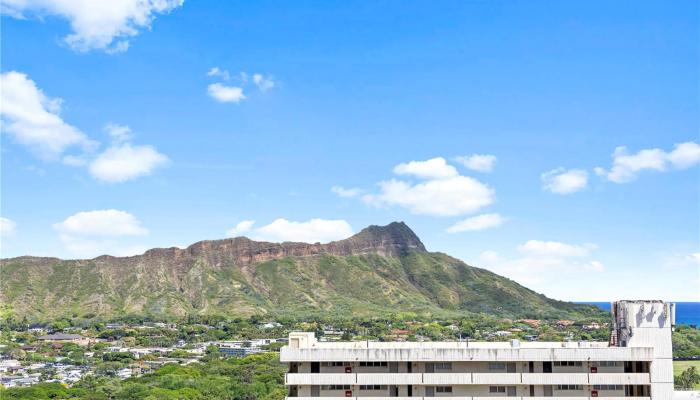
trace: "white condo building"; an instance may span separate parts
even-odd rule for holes
[[[295,332],[289,334],[289,344],[281,349],[281,361],[290,365],[285,379],[289,397],[298,400],[314,397],[335,398],[378,398],[454,397],[460,400],[472,400],[520,397],[604,397],[608,398],[635,397],[640,399],[671,400],[673,396],[673,375],[671,333],[674,322],[674,304],[657,301],[619,301],[612,304],[613,326],[610,343],[590,342],[467,342],[318,342],[313,333]]]

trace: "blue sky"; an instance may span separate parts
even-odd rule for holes
[[[169,0],[155,5],[127,0],[77,8],[66,0],[18,3],[3,0],[2,35],[2,256],[49,255],[68,258],[135,254],[152,247],[185,246],[197,241],[239,234],[266,240],[326,241],[341,238],[370,225],[402,220],[412,227],[430,250],[446,252],[473,265],[488,268],[553,297],[569,300],[607,300],[619,298],[655,298],[698,301],[700,294],[699,195],[698,2],[443,2],[436,8],[434,2],[226,2]]]

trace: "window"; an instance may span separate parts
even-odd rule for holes
[[[351,390],[351,389],[350,385],[322,385],[321,388],[321,390]]]
[[[452,363],[446,362],[444,363],[435,363],[434,366],[435,370],[447,371],[451,371],[452,369]]]
[[[502,363],[498,362],[497,363],[491,362],[493,363],[489,363],[489,370],[505,370],[506,368],[506,363]]]
[[[490,386],[489,389],[489,393],[505,393],[506,391],[506,387],[504,386]]]
[[[571,390],[569,391],[578,390],[582,390],[582,385],[556,385],[556,390],[560,390],[564,391]]]
[[[583,362],[579,361],[556,361],[552,364],[555,366],[568,367],[581,367]]]
[[[598,364],[598,366],[603,367],[619,367],[621,366],[620,362],[612,361],[599,361]]]
[[[360,385],[360,390],[375,390],[373,391],[382,390],[386,390],[386,385]]]
[[[610,391],[617,390],[619,391],[623,389],[623,385],[594,385],[594,390],[606,391]]]
[[[452,393],[452,387],[450,386],[436,386],[434,390],[438,393]]]
[[[360,362],[360,366],[363,367],[387,367],[389,363],[385,362]]]
[[[349,365],[349,363],[343,362],[324,362],[321,364],[325,367],[341,367],[347,365],[345,364]]]

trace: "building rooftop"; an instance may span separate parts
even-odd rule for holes
[[[325,349],[511,349],[515,348],[538,349],[573,348],[607,348],[611,346],[606,342],[589,342],[585,341],[575,342],[534,342],[515,340],[500,342],[472,341],[436,342],[389,342],[367,341],[333,342],[319,342],[314,338],[304,345],[299,348]]]
[[[41,340],[72,340],[81,339],[82,337],[81,335],[77,334],[52,334],[48,335],[44,335],[39,337],[38,339]]]

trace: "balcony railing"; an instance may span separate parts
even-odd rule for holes
[[[285,400],[367,400],[438,400],[445,397],[451,400],[574,400],[597,400],[601,399],[608,400],[651,400],[651,397],[607,397],[603,396],[593,397],[581,396],[559,397],[530,397],[524,396],[501,397],[475,396],[471,397],[457,396],[438,396],[434,397],[286,397]]]
[[[357,373],[356,383],[361,385],[365,384],[380,385],[418,385],[422,383],[424,378],[422,373]]]
[[[515,385],[519,384],[536,385],[578,384],[583,385],[614,384],[622,385],[635,384],[650,384],[650,373],[489,373],[289,373],[285,375],[285,385]]]
[[[499,348],[436,348],[423,345],[425,347],[407,348],[299,348],[283,347],[280,351],[280,361],[288,362],[345,361],[349,362],[368,361],[400,362],[410,361],[423,362],[433,361],[446,362],[472,361],[505,362],[532,361],[550,361],[554,359],[561,361],[652,361],[654,356],[654,347],[613,347],[569,348],[565,347],[555,348],[513,348],[509,347]]]

